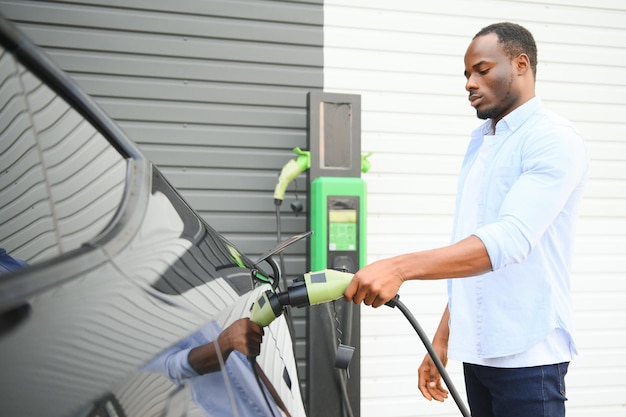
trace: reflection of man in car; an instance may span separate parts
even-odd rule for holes
[[[191,349],[188,355],[188,362],[192,369],[200,375],[221,370],[220,358],[224,363],[233,351],[237,351],[241,353],[245,356],[258,356],[260,352],[260,343],[262,342],[263,330],[261,327],[251,321],[247,318],[243,318],[234,322],[220,333],[217,339],[217,343],[213,342],[202,345]],[[216,351],[219,347],[219,353]]]
[[[247,357],[259,355],[263,332],[262,328],[247,318],[242,318],[233,322],[221,331],[219,325],[215,322],[210,323],[165,351],[153,360],[144,369],[148,371],[162,373],[179,386],[187,383],[191,388],[194,400],[207,416],[280,416],[281,414],[272,398],[277,399],[274,392],[269,392],[264,384],[262,393],[251,364]],[[257,367],[260,378],[265,378],[261,370]],[[268,405],[273,409],[268,411]]]
[[[8,272],[27,266],[27,263],[24,261],[13,257],[9,255],[4,248],[0,248],[0,274]]]

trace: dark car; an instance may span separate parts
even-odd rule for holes
[[[172,371],[173,357],[200,343],[209,343],[228,325],[249,314],[252,303],[279,278],[270,258],[252,261],[201,219],[158,170],[92,100],[38,48],[6,20],[0,19],[0,245],[10,257],[25,262],[0,276],[0,414],[13,417],[60,416],[127,416],[248,415],[242,407],[252,407],[259,416],[285,415],[304,416],[290,331],[283,315],[266,327],[256,367],[240,356],[240,366],[228,367],[230,359],[208,379],[184,378]]]

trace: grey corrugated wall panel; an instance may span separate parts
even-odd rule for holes
[[[306,93],[323,88],[323,1],[217,0],[142,0],[0,1],[0,12],[15,23],[40,46],[91,95],[120,125],[205,219],[253,258],[276,244],[276,226],[273,190],[280,168],[294,156],[292,148],[306,148]],[[282,211],[282,238],[304,231],[307,226],[306,212],[297,216],[289,209],[297,186],[299,199],[306,205],[307,183],[302,175],[289,189]],[[306,270],[306,244],[302,242],[285,251],[285,269],[290,279]],[[296,310],[296,353],[298,358],[305,357],[303,310]],[[306,371],[301,361],[300,369],[302,381]]]

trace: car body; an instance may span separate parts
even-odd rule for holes
[[[109,116],[39,49],[7,20],[0,18],[0,246],[12,256],[27,262],[28,266],[0,275],[0,410],[6,416],[143,416],[212,415],[197,404],[191,384],[175,382],[165,373],[153,371],[155,360],[191,335],[210,325],[218,332],[237,319],[249,316],[251,304],[279,278],[260,269],[261,260],[252,261],[206,222],[185,201],[154,164],[150,162]],[[257,362],[267,378],[266,388],[277,393],[291,416],[305,416],[290,332],[284,317],[280,317],[267,327]],[[225,365],[218,373],[228,395],[240,396]],[[254,371],[249,373],[251,389],[261,389]],[[232,400],[232,415],[243,415]],[[276,414],[265,409],[259,415]]]

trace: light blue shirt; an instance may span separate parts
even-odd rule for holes
[[[211,373],[200,375],[189,365],[188,356],[191,349],[211,342],[216,339],[221,330],[216,322],[212,322],[165,351],[144,367],[145,371],[163,374],[179,386],[189,384],[192,391],[193,399],[207,416],[252,416],[265,417],[273,415],[277,416],[281,415],[271,395],[264,386],[263,388],[273,411],[268,410],[266,401],[256,380],[250,363],[244,355],[237,351],[233,351],[227,359],[223,370]]]
[[[583,139],[570,122],[546,110],[539,98],[533,98],[509,114],[496,125],[495,135],[491,135],[491,119],[473,132],[462,167],[459,182],[453,242],[474,234],[484,243],[492,264],[493,271],[476,277],[448,280],[450,319],[449,357],[464,362],[483,364],[492,358],[507,357],[506,367],[542,365],[575,355],[573,311],[570,293],[570,271],[576,223],[584,185],[588,176],[588,157]],[[549,343],[568,343],[566,356],[558,346],[552,351]],[[531,348],[550,342],[538,351]]]

